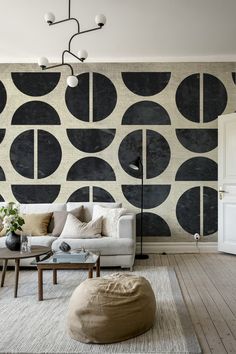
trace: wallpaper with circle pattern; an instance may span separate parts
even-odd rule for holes
[[[231,63],[129,63],[125,64],[91,64],[75,65],[76,72],[81,72],[78,76],[79,84],[77,88],[65,87],[67,72],[40,72],[36,65],[28,64],[0,64],[0,200],[16,200],[22,203],[45,203],[73,201],[86,202],[106,202],[121,201],[126,208],[137,213],[137,236],[140,236],[140,211],[141,177],[140,173],[130,168],[129,163],[139,156],[143,157],[144,173],[144,236],[147,241],[187,241],[193,239],[189,236],[199,231],[205,241],[215,241],[217,234],[217,118],[220,114],[235,112],[235,65]]]

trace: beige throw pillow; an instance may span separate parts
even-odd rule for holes
[[[48,234],[48,226],[50,222],[52,216],[52,212],[48,213],[43,213],[27,214],[23,214],[20,216],[24,219],[25,223],[22,227],[22,232],[26,233],[31,234],[31,236],[44,236]],[[5,236],[6,234],[6,230],[5,228],[0,232],[0,236]],[[21,231],[17,230],[15,234],[20,234],[21,232]]]
[[[82,239],[91,238],[96,238],[101,237],[102,217],[98,218],[87,223],[81,221],[71,214],[68,214],[65,225],[62,232],[60,236],[60,238],[71,238],[75,239],[78,238]]]
[[[24,233],[31,233],[32,236],[44,236],[48,234],[48,226],[50,222],[52,216],[52,212],[48,213],[24,214],[22,216],[25,222],[25,223],[22,227],[23,234]]]
[[[53,212],[53,217],[52,215],[54,226],[54,227],[52,231],[52,236],[54,236],[59,237],[62,232],[66,222],[68,214],[72,214],[74,216],[78,219],[81,219],[82,217],[83,210],[83,206],[81,206],[79,207],[68,212],[69,211],[57,211]]]
[[[126,209],[122,208],[111,208],[105,207],[98,205],[94,205],[93,210],[93,215],[92,219],[96,219],[100,217],[102,217],[102,235],[111,237],[116,238],[118,237],[117,230],[118,232],[118,223],[120,216],[125,214],[126,213]]]

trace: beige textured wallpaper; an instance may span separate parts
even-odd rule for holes
[[[138,156],[142,156],[144,173],[144,232],[146,241],[191,241],[190,235],[197,232],[204,236],[202,241],[215,241],[217,237],[217,118],[219,114],[235,112],[235,63],[154,63],[102,64],[73,64],[74,68],[79,80],[78,88],[66,88],[66,78],[68,73],[66,68],[56,72],[41,72],[37,65],[27,64],[0,64],[0,200],[30,202],[101,201],[121,201],[126,208],[139,214],[140,198],[140,174],[129,167],[129,163]],[[139,234],[139,215],[137,221]]]

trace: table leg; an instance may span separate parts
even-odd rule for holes
[[[93,268],[91,268],[93,267],[89,268],[88,278],[93,278]]]
[[[100,277],[100,257],[99,257],[96,264],[96,277]]]
[[[5,276],[7,268],[8,260],[9,259],[4,259],[3,264],[2,272],[1,283],[1,287],[5,286],[4,285]]]
[[[57,283],[57,269],[53,269],[53,284],[56,285]]]
[[[43,299],[43,269],[39,268],[38,269],[38,301],[42,301]]]
[[[15,299],[17,296],[18,287],[19,273],[20,259],[16,258],[18,259],[15,259],[15,282],[14,295]]]

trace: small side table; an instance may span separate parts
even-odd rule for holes
[[[15,278],[14,295],[15,299],[17,297],[18,287],[19,276],[20,262],[21,259],[30,258],[36,258],[36,262],[40,261],[40,256],[47,254],[49,254],[52,252],[50,247],[38,246],[32,246],[31,248],[31,252],[26,252],[22,253],[19,251],[12,251],[6,248],[0,248],[0,257],[3,261],[3,265],[1,281],[1,287],[5,286],[4,285],[5,277],[9,258],[10,259],[14,259],[15,261]]]
[[[84,269],[88,270],[88,278],[92,278],[93,276],[93,271],[95,268],[96,272],[96,276],[100,278],[100,255],[98,255],[90,253],[89,257],[87,258],[85,262],[77,262],[72,258],[71,262],[55,262],[53,261],[53,257],[48,258],[44,260],[37,262],[38,276],[38,300],[41,301],[43,300],[43,270],[52,270],[53,272],[53,284],[57,284],[57,270],[66,270],[71,269],[75,270],[80,269]]]

